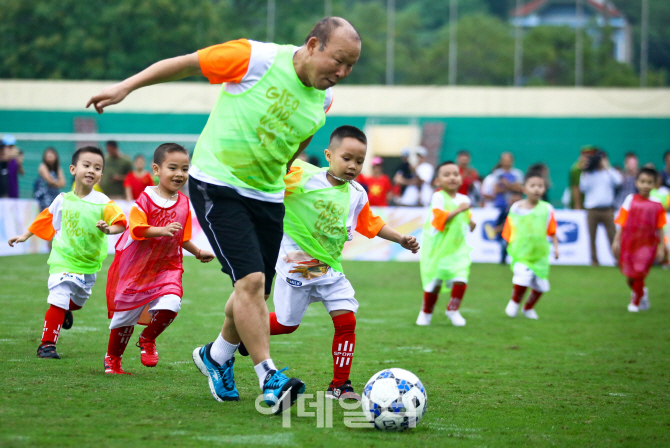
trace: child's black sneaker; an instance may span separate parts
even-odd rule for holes
[[[56,350],[56,345],[53,343],[43,343],[38,347],[37,352],[37,356],[41,358],[47,358],[60,359],[60,357]]]
[[[332,382],[330,384],[327,390],[326,394],[326,398],[335,399],[351,399],[361,401],[361,396],[355,393],[350,380],[346,380],[340,387],[335,387]]]

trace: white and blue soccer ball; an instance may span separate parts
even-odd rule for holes
[[[389,368],[381,371],[372,376],[366,385],[362,397],[362,408],[367,418],[377,429],[387,431],[402,431],[414,428],[421,420],[426,412],[427,398],[425,388],[417,376],[406,370],[398,368]]]

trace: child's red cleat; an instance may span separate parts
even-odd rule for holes
[[[131,375],[131,373],[124,371],[121,366],[121,357],[117,357],[106,354],[104,361],[105,374],[126,374]]]
[[[151,340],[140,337],[139,341],[137,345],[141,350],[141,363],[145,366],[150,367],[154,367],[158,364],[159,356],[156,347],[155,340]]]

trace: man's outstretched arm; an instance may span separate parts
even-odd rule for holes
[[[202,75],[202,73],[197,53],[190,54],[162,60],[157,62],[135,75],[123,81],[105,88],[98,94],[90,98],[86,107],[93,105],[99,114],[103,113],[103,109],[108,106],[121,102],[129,94],[136,89],[147,86],[166,82],[178,80],[191,76]]]

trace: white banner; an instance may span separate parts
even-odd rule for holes
[[[11,248],[6,242],[11,237],[25,232],[39,212],[36,201],[24,199],[0,199],[0,256],[48,252],[48,244],[35,236],[27,242]],[[559,260],[550,259],[552,264],[573,265],[590,265],[590,254],[588,230],[585,211],[576,210],[556,210],[557,232],[559,243]],[[500,261],[501,246],[496,237],[495,225],[498,215],[497,209],[473,209],[473,219],[478,227],[468,235],[467,241],[473,248],[472,257],[474,262],[487,263],[496,263]],[[419,261],[419,254],[413,254],[398,245],[379,238],[369,239],[355,232],[353,240],[345,245],[343,256],[345,260],[389,261]],[[390,226],[401,233],[415,235],[420,241],[424,222],[429,209],[401,207],[373,207],[373,212],[377,214]],[[613,265],[614,262],[605,230],[602,226],[598,230],[596,241],[599,261],[604,265]],[[192,240],[199,248],[212,250],[196,218],[193,213],[193,225]],[[116,201],[127,215],[133,202],[124,201]],[[109,253],[113,253],[115,244],[119,236],[109,236]]]

